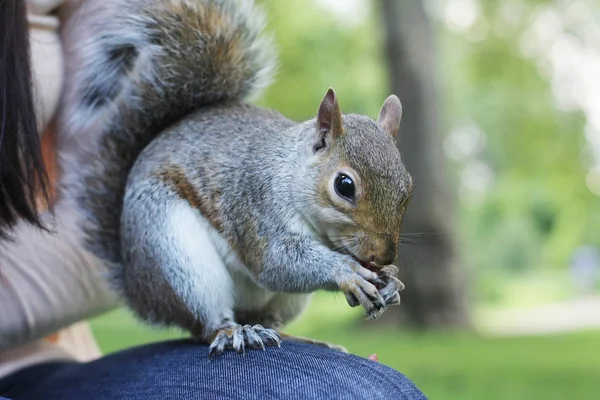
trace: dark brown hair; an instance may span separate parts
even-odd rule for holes
[[[39,133],[37,129],[32,86],[32,78],[30,62],[30,49],[25,0],[0,0],[0,238],[6,238],[9,231],[21,218],[42,228],[36,206],[36,198],[40,197],[47,201],[47,178],[41,154]]]

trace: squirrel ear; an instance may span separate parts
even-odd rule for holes
[[[333,88],[329,88],[322,101],[318,110],[317,121],[317,126],[321,134],[326,134],[331,132],[335,138],[339,136],[343,133],[342,118],[342,112],[335,92]]]
[[[398,97],[394,95],[390,95],[385,101],[380,111],[378,119],[378,124],[388,133],[392,136],[396,136],[399,129],[401,119],[402,115],[402,106],[400,101]]]

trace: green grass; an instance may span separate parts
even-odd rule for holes
[[[380,361],[404,373],[420,387],[430,399],[467,400],[474,399],[481,400],[508,399],[512,400],[555,399],[591,400],[600,398],[600,331],[585,332],[540,337],[488,338],[473,334],[439,333],[412,333],[389,329],[359,329],[356,324],[356,317],[361,314],[359,310],[349,308],[341,297],[319,294],[313,304],[301,318],[289,327],[289,332],[332,342],[346,346],[353,353],[363,357],[376,352]],[[133,321],[129,314],[120,310],[92,321],[92,325],[103,352],[110,352],[142,343],[179,337],[176,332],[152,331]]]

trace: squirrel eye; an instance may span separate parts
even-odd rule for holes
[[[353,200],[355,192],[355,186],[353,180],[345,174],[339,174],[335,181],[335,189],[338,195],[339,195],[350,200]]]

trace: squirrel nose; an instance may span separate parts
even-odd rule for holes
[[[385,254],[375,255],[371,255],[370,260],[372,262],[380,266],[384,266],[393,264],[395,260],[395,251],[393,252],[386,252]]]
[[[377,265],[384,266],[393,264],[396,258],[397,252],[397,246],[393,243],[387,243],[384,250],[377,253],[380,254],[372,254],[370,257],[372,262],[375,262]]]

